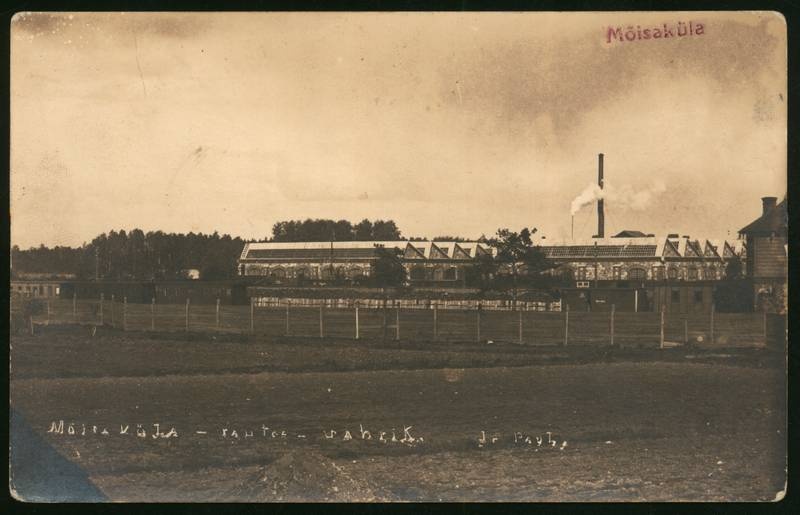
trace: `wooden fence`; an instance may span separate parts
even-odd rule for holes
[[[33,324],[75,323],[101,325],[135,331],[187,331],[249,333],[263,335],[364,340],[387,339],[402,341],[489,342],[560,346],[579,345],[609,345],[627,347],[653,347],[666,348],[690,344],[702,347],[762,347],[782,332],[775,327],[785,325],[785,317],[760,313],[744,313],[678,314],[662,312],[611,312],[528,311],[521,309],[442,309],[435,302],[426,308],[394,306],[379,307],[367,306],[337,307],[298,305],[291,303],[260,305],[254,299],[249,306],[213,305],[192,305],[188,300],[182,304],[133,304],[124,299],[111,298],[94,301],[53,299],[46,302],[46,308],[32,317]]]

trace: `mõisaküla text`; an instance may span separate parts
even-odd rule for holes
[[[622,27],[608,27],[606,34],[606,41],[609,45],[612,41],[623,42],[630,42],[642,40],[673,38],[679,37],[698,36],[705,34],[705,27],[703,23],[692,21],[686,22],[680,21],[675,24],[664,23],[657,26],[649,26],[643,27],[639,25]]]

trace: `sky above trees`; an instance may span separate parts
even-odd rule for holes
[[[786,41],[784,20],[772,13],[673,13],[521,14],[481,13],[228,13],[214,14],[80,13],[16,15],[11,27],[11,239],[17,246],[78,245],[114,228],[235,234],[247,238],[262,238],[278,220],[315,218],[393,220],[409,235],[455,234],[474,239],[499,227],[535,226],[550,239],[569,237],[571,202],[596,179],[597,153],[604,152],[606,184],[616,193],[606,203],[607,234],[629,229],[658,234],[673,232],[711,238],[729,237],[760,214],[760,196],[783,196],[786,188]],[[703,36],[607,44],[607,28],[679,22],[704,21]],[[575,236],[590,236],[595,230],[594,210],[586,206],[575,214]]]

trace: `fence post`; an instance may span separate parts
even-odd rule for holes
[[[434,341],[438,341],[438,303],[434,303],[433,314],[433,337]]]
[[[286,309],[285,324],[285,336],[289,337],[290,333],[290,307],[291,301],[287,299]]]
[[[356,301],[355,306],[355,339],[358,340],[359,338],[359,308],[358,301]]]
[[[400,340],[400,308],[399,305],[396,309],[396,331],[395,340],[398,341]]]
[[[152,296],[151,301],[151,331],[155,331],[155,312],[156,298]]]
[[[568,343],[569,321],[569,304],[566,305],[565,314],[565,323],[564,344],[562,344],[566,347]]]
[[[115,300],[115,296],[113,293],[111,296],[111,327],[115,327],[114,307]]]
[[[250,299],[250,333],[254,333],[254,310],[255,300],[252,296]]]
[[[688,314],[684,320],[684,345],[688,345],[689,340],[688,337]]]
[[[215,327],[217,331],[219,330],[220,326],[220,300],[218,297],[216,300],[215,325]]]
[[[711,304],[710,323],[710,344],[714,345],[715,341],[715,307],[714,303]]]
[[[323,302],[319,308],[319,336],[321,339],[324,338],[324,300]]]
[[[763,312],[763,318],[762,327],[764,343],[765,347],[767,345],[768,333],[767,328],[768,330],[767,321],[767,312],[766,307],[764,307]]]
[[[476,341],[479,342],[481,341],[481,307],[479,304],[476,311]]]
[[[104,295],[102,292],[100,295],[100,327],[104,326]],[[49,322],[49,302],[48,304],[48,324]]]
[[[615,326],[614,328],[615,320],[615,305],[613,304],[611,305],[610,326],[610,345],[613,347],[615,344]]]
[[[73,321],[77,323],[77,293],[73,293]]]
[[[523,344],[523,314],[522,309],[518,308],[518,340],[519,344]]]
[[[47,325],[49,325],[50,321],[50,301],[48,300],[46,304],[47,314]],[[102,321],[101,323],[102,326]],[[100,316],[102,317],[102,315]],[[100,319],[102,320],[102,318]]]
[[[185,331],[188,332],[189,330],[189,308],[190,300],[187,296],[185,307]]]
[[[659,348],[662,349],[664,348],[664,340],[665,318],[665,307],[662,303],[660,313],[660,341]]]
[[[123,297],[123,323],[122,321],[123,327],[123,331],[127,331],[127,296]]]

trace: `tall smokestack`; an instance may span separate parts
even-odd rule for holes
[[[600,238],[604,238],[604,201],[602,197],[598,199],[597,204],[598,228],[596,237]],[[604,182],[603,173],[603,162],[604,154],[600,153],[598,156],[598,186],[602,191]]]

